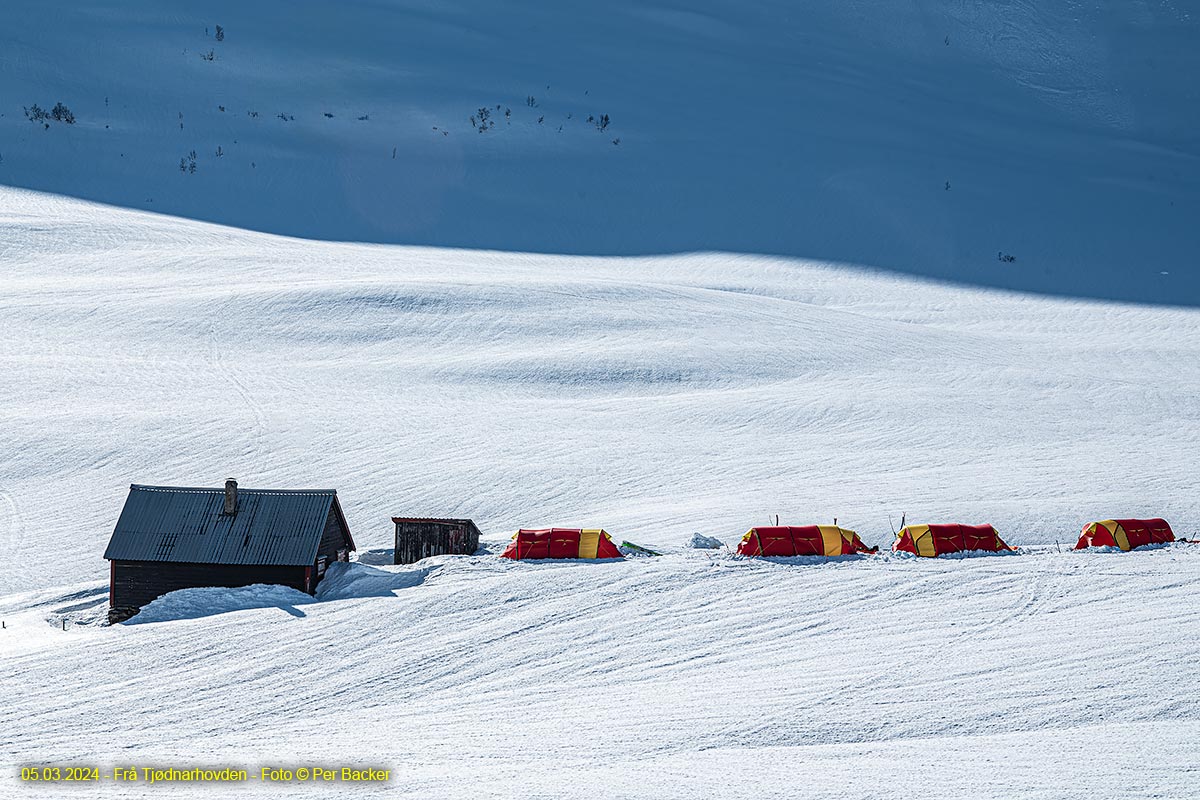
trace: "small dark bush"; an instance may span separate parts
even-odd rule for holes
[[[71,110],[59,101],[54,107],[50,113],[51,117],[57,121],[67,124],[75,124],[76,119]]]

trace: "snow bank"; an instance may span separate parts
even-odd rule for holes
[[[315,596],[284,586],[259,584],[236,588],[221,588],[211,587],[183,589],[163,595],[147,605],[124,625],[192,619],[251,609],[278,608],[298,617],[305,615],[297,606],[306,606],[315,602],[393,596],[396,591],[420,585],[437,566],[413,568],[396,568],[391,571],[353,563],[336,563],[329,566]]]
[[[693,549],[718,549],[724,547],[723,542],[714,537],[707,536],[695,531],[692,535],[686,546]]]
[[[183,589],[163,595],[142,608],[139,613],[122,624],[131,625],[201,618],[230,612],[250,609],[279,608],[295,616],[303,616],[303,612],[295,607],[314,603],[313,598],[304,592],[287,587],[275,585],[257,584],[238,588],[218,588],[212,587]]]
[[[329,566],[325,576],[317,588],[316,599],[323,601],[353,599],[357,598],[394,596],[397,591],[418,586],[436,569],[436,565],[400,566],[383,569],[359,563],[336,563]]]

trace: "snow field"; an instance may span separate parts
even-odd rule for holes
[[[1199,794],[1196,592],[1200,550],[1184,543],[1129,553],[1061,552],[1093,518],[1164,516],[1182,537],[1199,533],[1194,457],[1200,447],[1200,150],[1200,20],[1179,2],[795,2],[425,3],[394,0],[271,3],[15,2],[0,33],[0,551],[0,772],[31,763],[186,766],[388,766],[390,786],[246,786],[259,797],[577,798],[1187,798]],[[216,486],[232,475],[245,487],[336,487],[359,548],[358,563],[334,567],[315,598],[277,587],[187,590],[160,599],[129,624],[106,627],[106,545],[130,482]],[[759,561],[686,544],[735,543],[752,524],[838,522],[886,549],[903,513],[910,522],[990,522],[1021,554],[927,560],[897,556]],[[516,527],[595,526],[668,555],[620,562],[513,563],[494,557]],[[489,554],[390,566],[391,514],[473,517]],[[142,785],[31,786],[0,778],[13,797],[159,797]],[[33,125],[21,108],[70,105],[77,124]],[[190,784],[165,790],[175,797],[215,797],[220,788]],[[487,104],[498,126],[481,135],[468,119]],[[611,114],[603,133],[585,117]]]
[[[755,797],[774,792],[810,797],[867,798],[888,791],[937,797],[1188,797],[1196,784],[1186,744],[1198,730],[1198,692],[1186,671],[1200,654],[1191,613],[1200,548],[1179,544],[1126,554],[1035,550],[1021,556],[926,560],[891,556],[832,559],[761,560],[690,550],[621,562],[507,562],[492,556],[436,558],[408,567],[338,566],[314,602],[298,594],[262,608],[259,590],[233,590],[202,617],[107,627],[52,628],[46,617],[88,589],[5,598],[0,615],[24,608],[16,635],[33,639],[7,652],[4,692],[13,700],[0,714],[14,763],[55,759],[250,765],[319,763],[332,749],[345,759],[393,766],[396,783],[385,789],[353,788],[355,796]],[[203,796],[207,787],[180,787],[173,794]],[[97,795],[123,796],[110,786]]]
[[[231,475],[250,488],[336,487],[360,549],[389,546],[392,514],[474,517],[489,542],[505,541],[517,527],[596,526],[645,546],[676,544],[696,531],[732,544],[750,527],[779,515],[786,524],[838,521],[872,545],[891,545],[889,520],[990,522],[1011,545],[1073,543],[1083,522],[1116,516],[1165,517],[1181,537],[1200,530],[1194,499],[1194,457],[1200,438],[1200,315],[1193,310],[1048,299],[905,279],[843,266],[714,253],[656,259],[573,258],[320,243],[279,238],[12,190],[0,190],[0,374],[6,402],[0,409],[0,530],[23,569],[0,574],[0,590],[8,592],[102,577],[103,551],[130,483],[215,486]]]

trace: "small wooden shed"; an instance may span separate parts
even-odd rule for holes
[[[392,517],[395,527],[394,564],[410,564],[431,556],[451,554],[474,554],[479,547],[480,531],[471,519],[424,518],[412,517]]]
[[[223,489],[132,485],[104,557],[110,561],[110,598],[109,621],[115,623],[135,615],[146,604],[169,591],[200,587],[237,587],[255,584],[281,584],[312,594],[332,561],[347,561],[355,548],[335,490],[239,490],[236,481],[230,478]]]

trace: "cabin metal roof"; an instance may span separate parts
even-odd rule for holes
[[[114,560],[257,565],[308,565],[314,562],[331,508],[335,509],[349,541],[349,535],[335,490],[262,490],[238,488],[236,514],[224,515],[225,489],[149,486],[133,484],[103,557]]]

